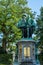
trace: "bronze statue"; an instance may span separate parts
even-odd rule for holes
[[[29,37],[32,37],[33,32],[34,34],[35,28],[35,23],[33,19],[31,18],[30,17],[28,21],[29,31]]]
[[[28,36],[28,38],[32,37],[32,35],[34,32],[35,28],[35,24],[33,19],[31,18],[28,17],[30,16],[26,17],[26,15],[23,15],[22,18],[18,23],[18,29],[19,27],[22,31],[22,35],[23,33],[22,37],[27,38]]]
[[[22,31],[22,37],[26,38],[27,36],[27,32],[26,21],[26,15],[23,15],[22,18],[18,23],[18,29],[19,27]]]

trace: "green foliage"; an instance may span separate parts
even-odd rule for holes
[[[37,57],[39,57],[40,64],[43,65],[43,53],[39,53],[41,54]],[[42,52],[43,52],[43,51],[42,50]]]
[[[16,27],[17,21],[22,17],[23,13],[29,14],[31,16],[32,15],[31,10],[31,9],[27,7],[27,0],[0,0],[0,32],[3,34],[3,38],[2,43],[5,44],[11,42],[15,42],[13,41],[17,40],[21,38],[21,34],[22,34],[21,30]],[[6,47],[6,45],[2,45],[5,47]]]
[[[0,65],[8,65],[12,64],[12,55],[10,54],[0,54]]]
[[[38,27],[37,30],[37,35],[40,39],[40,44],[41,42],[40,47],[42,47],[43,45],[43,7],[41,7],[40,11],[40,15],[38,15],[37,20],[36,19]]]
[[[39,14],[36,21],[37,21],[38,28],[37,29],[37,33],[36,31],[37,34],[38,39],[39,37],[39,42],[38,46],[41,48],[41,52],[38,57],[39,57],[40,63],[42,65],[43,65],[43,7],[41,7],[40,12],[40,16]]]
[[[6,53],[6,51],[2,49],[4,48],[0,47],[0,54],[2,54]]]

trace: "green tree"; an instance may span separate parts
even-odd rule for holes
[[[40,43],[39,41],[39,45],[38,45],[41,50],[41,52],[38,57],[39,57],[40,63],[42,65],[43,65],[43,7],[41,7],[40,11],[40,15],[38,15],[37,20],[37,26],[38,24],[37,33],[37,38],[38,36]]]
[[[43,7],[41,7],[40,11],[40,15],[38,15],[37,20],[36,19],[38,27],[37,30],[37,36],[40,40],[40,47],[42,47],[43,45]]]
[[[27,0],[0,0],[0,33],[2,33],[3,34],[2,45],[3,48],[6,49],[6,44],[10,42],[14,42],[16,40],[21,38],[21,32],[20,31],[16,26],[17,21],[20,19],[24,12],[25,13],[26,13],[30,15],[31,17],[32,14],[30,10],[31,10],[31,9],[27,7]]]

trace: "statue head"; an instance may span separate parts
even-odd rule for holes
[[[22,16],[22,19],[26,19],[27,15],[27,14],[24,13]]]

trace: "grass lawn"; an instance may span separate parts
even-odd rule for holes
[[[10,54],[0,54],[0,65],[11,65],[12,63],[12,55]]]

